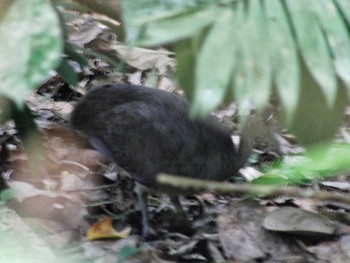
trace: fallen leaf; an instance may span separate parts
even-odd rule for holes
[[[265,230],[262,226],[263,219],[266,213],[266,208],[252,201],[244,201],[240,202],[233,202],[228,211],[220,215],[217,220],[219,237],[224,252],[227,258],[242,262],[290,262],[289,259],[295,256],[295,262],[311,262],[308,254],[301,249],[294,239],[282,233]]]
[[[109,217],[104,216],[106,217],[101,218],[98,222],[94,223],[87,231],[87,240],[110,239],[126,238],[130,235],[131,229],[131,227],[128,227],[122,230],[123,231],[118,231],[114,229],[112,223],[112,219]]]
[[[158,70],[159,75],[161,75],[168,71],[169,68],[175,68],[175,58],[169,57],[174,55],[174,53],[163,50],[153,50],[141,48],[131,48],[126,46],[120,45],[115,45],[114,48],[118,53],[120,57],[122,57],[129,65],[134,67],[140,70],[149,70],[155,68]]]
[[[344,191],[346,191],[350,190],[350,183],[346,182],[339,182],[323,181],[325,182],[321,182],[321,184],[327,187],[329,187],[337,189]]]
[[[331,220],[326,217],[322,215],[297,208],[291,207],[285,207],[276,210],[268,214],[265,218],[263,222],[263,227],[268,230],[273,231],[277,231],[298,234],[309,235],[332,235],[337,229],[337,224]]]

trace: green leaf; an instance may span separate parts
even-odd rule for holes
[[[130,39],[135,41],[135,45],[159,45],[184,39],[192,36],[202,30],[213,22],[217,17],[218,8],[215,6],[210,6],[207,8],[202,8],[188,9],[169,17],[149,21],[145,20],[139,22],[139,34]]]
[[[185,92],[187,98],[191,101],[193,100],[193,96],[195,84],[195,79],[196,57],[197,52],[191,39],[186,39],[175,44],[176,53],[177,69],[176,71],[180,85]]]
[[[262,108],[268,102],[271,92],[271,73],[270,50],[270,39],[267,18],[259,0],[251,0],[249,3],[249,7],[247,15],[246,26],[246,39],[247,51],[245,59],[247,66],[246,70],[247,74],[248,90],[251,91],[249,95],[254,105],[258,108]]]
[[[335,175],[349,171],[350,155],[350,149],[349,145],[336,145],[330,148],[329,145],[319,145],[319,146],[309,150],[308,157],[295,156],[289,157],[287,162],[284,162],[275,167],[270,168],[265,171],[264,175],[258,178],[253,181],[254,184],[262,184],[269,185],[301,184],[316,180],[324,179],[335,176]]]
[[[217,14],[218,19],[212,27],[204,41],[203,45],[199,53],[197,63],[195,79],[196,85],[192,108],[192,114],[203,117],[210,113],[211,111],[221,103],[226,92],[231,76],[234,64],[234,54],[236,46],[233,44],[236,39],[234,29],[234,14],[232,10],[233,9],[223,8]]]
[[[137,248],[129,246],[124,246],[121,250],[118,256],[118,263],[122,263],[127,262],[130,257],[140,252],[146,248],[143,244],[142,246]]]
[[[272,77],[270,55],[271,54],[268,21],[264,9],[261,5],[261,1],[253,0],[249,2],[247,14],[244,9],[244,4],[242,3],[237,7],[236,16],[237,21],[235,26],[237,39],[235,42],[238,45],[236,55],[235,53],[236,66],[233,79],[234,94],[240,106],[239,108],[241,116],[247,116],[253,106],[261,109],[268,102],[271,92],[272,87],[271,82]]]
[[[11,189],[4,189],[6,190],[1,190],[0,193],[0,202],[6,202],[10,200],[12,197],[13,199],[14,193],[15,192]]]
[[[282,186],[286,184],[287,182],[287,178],[282,177],[277,174],[271,174],[267,173],[251,181],[252,184],[263,185],[280,185]]]
[[[338,88],[336,94],[337,96],[334,105],[330,107],[319,85],[312,76],[304,63],[301,63],[301,87],[303,87],[301,90],[300,98],[293,121],[288,127],[293,134],[297,137],[299,143],[305,147],[309,148],[316,144],[328,142],[329,143],[340,126],[343,121],[343,116],[345,108],[348,102],[348,97],[344,88]]]
[[[235,13],[236,19],[234,26],[236,35],[236,40],[235,42],[237,46],[236,51],[234,54],[235,60],[235,64],[232,81],[232,85],[233,93],[235,97],[239,104],[239,116],[248,116],[251,109],[250,95],[252,92],[249,85],[248,78],[248,64],[246,58],[249,52],[246,43],[247,43],[246,24],[246,16],[243,2],[239,2]]]
[[[79,81],[78,76],[73,67],[68,63],[66,59],[62,59],[61,63],[57,70],[62,79],[67,83],[73,86],[77,85]]]
[[[290,26],[288,22],[287,15],[284,11],[280,0],[270,0],[265,2],[266,10],[269,20],[270,38],[269,40],[272,46],[270,49],[271,55],[271,60],[276,88],[285,112],[287,123],[290,123],[292,119],[298,104],[300,93],[300,67],[298,61],[298,57],[295,43]]]
[[[34,120],[34,116],[28,106],[25,103],[22,108],[16,107],[12,101],[11,110],[11,116],[15,123],[18,135],[24,147],[25,152],[28,157],[28,162],[30,173],[38,178],[39,178],[45,175],[44,150],[43,141],[37,125]]]
[[[47,77],[49,72],[55,69],[59,64],[63,45],[62,40],[62,35],[58,16],[51,4],[45,0],[36,0],[26,1],[16,0],[11,6],[1,21],[0,28],[0,56],[1,60],[0,67],[0,77],[1,81],[0,88],[0,93],[11,98],[19,105],[23,105],[24,100],[29,91],[35,88]]]
[[[345,19],[346,19],[348,25],[350,25],[350,2],[347,0],[334,0],[334,1],[339,7],[339,8],[343,14]]]
[[[332,0],[321,0],[317,2],[310,2],[313,4],[313,8],[317,13],[319,19],[326,36],[333,55],[333,61],[336,71],[339,76],[346,84],[349,92],[350,92],[350,43],[349,34],[340,14],[337,9]]]
[[[140,0],[136,1],[122,0],[121,5],[123,17],[123,21],[127,29],[131,35],[129,36],[131,37],[138,34],[134,32],[139,27],[148,22],[157,20],[162,19],[173,16],[182,12],[190,8],[194,8],[198,7],[195,1],[189,0],[169,1],[149,0]]]
[[[331,59],[331,55],[327,45],[326,39],[324,37],[318,22],[317,16],[311,7],[311,2],[303,0],[286,0],[286,3],[290,12],[292,20],[301,52],[309,71],[318,83],[326,99],[328,106],[333,106],[335,102],[337,93],[337,87],[336,78]]]

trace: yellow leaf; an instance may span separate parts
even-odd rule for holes
[[[89,240],[108,239],[112,239],[125,238],[129,236],[131,231],[131,227],[128,227],[122,230],[123,231],[118,231],[114,229],[112,223],[112,219],[109,217],[105,216],[88,228],[87,233],[87,239]]]

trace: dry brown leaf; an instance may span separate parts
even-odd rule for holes
[[[122,230],[123,231],[118,231],[114,229],[112,223],[112,219],[109,217],[105,216],[91,226],[90,227],[87,231],[87,239],[90,240],[109,239],[113,239],[126,238],[130,235],[131,231],[131,227],[128,227]]]
[[[132,48],[125,46],[117,45],[113,47],[123,59],[130,65],[140,70],[147,70],[155,68],[157,69],[159,74],[161,75],[168,71],[169,68],[175,68],[175,59],[170,57],[173,53],[166,51],[159,50],[161,51],[141,48]]]

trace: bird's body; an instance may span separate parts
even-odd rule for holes
[[[72,116],[72,126],[88,136],[92,145],[98,150],[127,171],[139,182],[147,186],[153,186],[155,182],[155,176],[161,172],[205,179],[223,180],[234,174],[234,148],[229,132],[212,115],[204,121],[194,120],[189,117],[189,106],[186,100],[179,96],[165,91],[139,86],[118,84],[99,87],[92,90],[78,103]]]
[[[242,160],[238,160],[229,132],[215,117],[210,116],[204,120],[197,120],[189,117],[190,106],[186,100],[180,96],[165,91],[139,86],[123,84],[113,84],[96,87],[80,100],[72,114],[71,121],[72,127],[87,135],[92,145],[99,151],[131,174],[138,184],[158,190],[155,179],[157,174],[161,172],[202,179],[224,180],[234,175],[242,165]],[[143,191],[140,195],[141,206],[146,206],[143,210],[144,222],[144,235],[148,230],[146,195]]]

